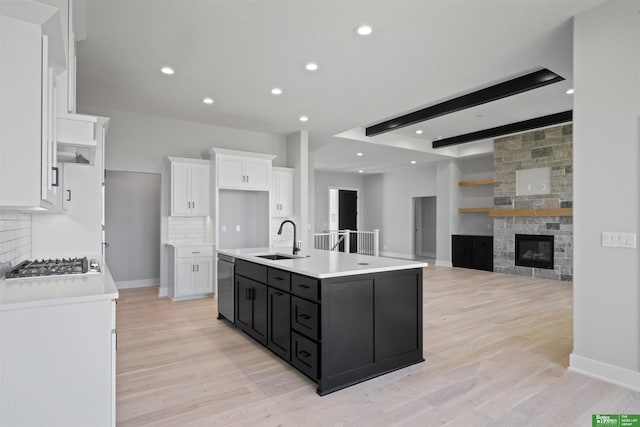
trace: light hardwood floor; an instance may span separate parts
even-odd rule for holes
[[[118,351],[117,356],[117,419],[120,426],[162,425],[179,426],[304,426],[327,425],[382,426],[396,425],[413,426],[590,426],[593,413],[640,413],[640,393],[566,371],[572,346],[572,286],[565,283],[463,269],[428,267],[424,274],[424,362],[322,397],[315,394],[315,384],[227,322],[217,320],[215,298],[174,303],[166,298],[157,298],[157,287],[121,290],[117,308]]]

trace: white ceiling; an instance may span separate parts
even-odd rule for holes
[[[78,45],[78,103],[285,135],[307,128],[317,167],[324,169],[379,172],[406,165],[411,158],[424,163],[442,157],[430,154],[431,138],[450,136],[571,109],[572,99],[564,93],[572,84],[572,16],[604,0],[146,0],[87,0],[87,38]],[[346,135],[361,133],[363,127],[541,67],[545,67],[565,77],[567,81],[393,132],[385,137],[345,139]],[[372,24],[375,33],[367,37],[357,36],[353,30],[360,23]],[[310,73],[303,68],[307,61],[317,62],[320,70]],[[158,70],[166,64],[176,69],[174,76],[163,75]],[[462,155],[460,150],[436,151],[437,154]],[[277,86],[285,92],[276,98],[269,91]],[[216,100],[212,106],[201,102],[208,95]],[[368,153],[360,159],[348,157],[359,151]],[[297,120],[302,114],[310,118],[305,124]],[[425,131],[421,136],[414,133],[419,127]]]

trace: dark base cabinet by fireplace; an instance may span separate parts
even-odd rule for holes
[[[323,395],[406,366],[424,361],[422,350],[422,268],[319,279],[242,260],[236,260],[235,269],[236,314],[235,325],[318,384],[317,393]]]
[[[489,271],[493,271],[493,236],[461,235],[452,235],[452,265],[455,267],[461,267]]]

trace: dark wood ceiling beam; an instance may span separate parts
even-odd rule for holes
[[[373,136],[392,131],[438,117],[518,94],[564,80],[561,76],[545,68],[540,70],[475,91],[392,119],[370,126],[366,128],[366,136]]]
[[[572,110],[549,115],[527,120],[496,127],[438,140],[432,142],[432,148],[441,148],[447,146],[459,144],[502,136],[550,126],[558,124],[572,121]]]

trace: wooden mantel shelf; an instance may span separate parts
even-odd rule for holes
[[[462,213],[475,213],[479,212],[482,213],[482,212],[490,214],[493,209],[492,207],[472,207],[470,208],[459,208],[459,212]]]
[[[491,179],[482,179],[482,180],[462,181],[461,180],[458,184],[460,187],[469,186],[486,185],[493,184],[495,180]]]
[[[489,213],[490,216],[495,217],[520,216],[539,217],[546,216],[544,217],[565,216],[573,216],[573,208],[544,208],[542,209],[492,209]]]
[[[573,216],[573,208],[556,208],[534,209],[502,209],[498,210],[490,207],[471,207],[469,208],[460,208],[458,209],[460,213],[487,213],[492,217],[548,217]]]

